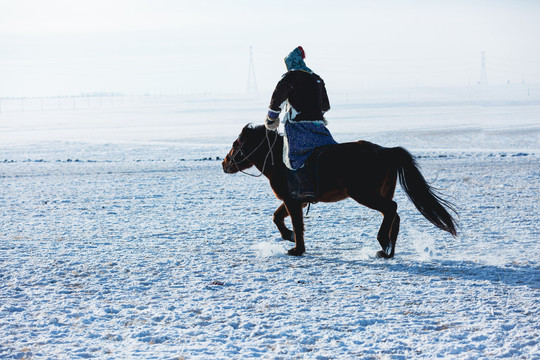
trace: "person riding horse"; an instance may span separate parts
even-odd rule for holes
[[[276,130],[281,122],[279,116],[282,110],[282,106],[286,103],[286,112],[283,119],[284,127],[284,139],[283,160],[293,178],[293,188],[291,192],[294,197],[308,201],[316,195],[313,182],[313,175],[305,163],[315,148],[326,145],[337,144],[326,127],[327,123],[323,114],[330,109],[329,101],[324,81],[310,69],[306,65],[304,61],[305,55],[303,48],[299,45],[284,59],[287,71],[278,83],[272,95],[265,123],[266,128],[270,130]]]
[[[328,98],[323,80],[305,66],[303,48],[297,47],[284,59],[288,71],[278,83],[272,97],[265,125],[253,126],[248,124],[243,129],[222,162],[223,171],[228,174],[234,174],[255,166],[269,181],[275,196],[283,202],[274,213],[273,219],[283,239],[294,242],[296,246],[288,251],[289,255],[300,256],[305,252],[303,208],[307,202],[335,202],[350,198],[383,214],[383,220],[376,237],[382,249],[376,253],[378,257],[393,258],[400,227],[400,217],[397,212],[397,203],[393,200],[398,179],[406,195],[425,218],[440,229],[457,236],[457,224],[448,210],[455,212],[453,205],[441,197],[424,178],[413,156],[402,147],[387,148],[367,141],[350,142],[339,144],[335,142],[325,125],[324,112],[330,109]],[[317,193],[306,185],[311,182],[310,165],[305,164],[315,148],[325,145],[324,149],[316,154]],[[288,103],[284,118],[285,130],[283,137],[276,130],[280,122],[279,117],[284,101]],[[291,189],[289,171],[301,179],[301,189]],[[292,231],[285,225],[284,218],[291,217]]]

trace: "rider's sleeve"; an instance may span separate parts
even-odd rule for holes
[[[269,109],[277,112],[281,112],[281,106],[287,99],[292,88],[292,85],[286,73],[278,83],[272,95],[270,103]]]

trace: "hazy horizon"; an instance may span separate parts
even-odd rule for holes
[[[117,1],[111,3],[104,0],[89,2],[57,0],[42,2],[34,0],[13,1],[7,0],[0,7],[0,97],[69,95],[98,92],[146,93],[239,93],[247,91],[250,46],[252,46],[258,92],[270,92],[285,70],[282,58],[298,44],[306,49],[308,66],[323,77],[331,90],[344,92],[370,87],[436,86],[473,86],[480,80],[481,52],[485,52],[488,84],[540,83],[540,48],[537,44],[540,32],[536,17],[540,12],[540,1],[456,1],[440,4],[420,0],[403,2],[386,0],[372,4],[366,1],[337,1],[330,5],[321,1],[280,1],[254,3],[247,1]]]

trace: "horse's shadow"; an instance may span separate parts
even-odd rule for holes
[[[404,271],[417,276],[423,276],[438,277],[443,280],[459,279],[471,281],[488,281],[492,283],[499,283],[514,287],[527,286],[536,289],[540,289],[540,269],[532,265],[496,266],[469,261],[442,260],[425,263],[392,264],[388,267],[397,271]]]
[[[353,267],[374,267],[397,273],[404,273],[419,277],[437,277],[441,280],[449,280],[458,279],[470,281],[488,281],[494,284],[502,284],[513,287],[519,287],[526,286],[532,289],[540,289],[540,268],[534,264],[514,265],[500,265],[502,266],[484,264],[480,262],[452,260],[442,260],[434,259],[427,261],[414,262],[409,260],[401,261],[399,259],[387,261],[375,260],[347,260],[332,258],[325,258],[324,261],[335,263],[348,263]]]

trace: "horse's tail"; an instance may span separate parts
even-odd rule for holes
[[[391,148],[396,160],[396,165],[400,183],[408,197],[424,217],[437,227],[452,234],[454,237],[457,236],[456,226],[456,222],[446,209],[447,208],[457,214],[454,208],[453,204],[441,198],[437,193],[426,181],[421,173],[416,161],[408,151],[400,147]]]

